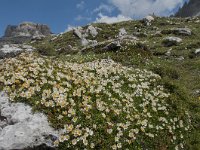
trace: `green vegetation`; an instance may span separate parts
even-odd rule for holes
[[[118,23],[110,25],[106,24],[93,24],[96,28],[101,28],[97,37],[87,37],[90,39],[100,42],[108,41],[97,47],[87,47],[82,51],[83,47],[79,39],[74,35],[72,31],[60,35],[53,40],[54,37],[49,37],[44,40],[34,43],[33,46],[37,46],[39,54],[24,54],[13,60],[6,60],[12,69],[6,71],[8,76],[0,80],[0,85],[6,85],[6,90],[10,92],[15,101],[23,101],[32,105],[35,110],[42,111],[48,115],[50,121],[55,128],[61,128],[65,127],[69,132],[61,137],[55,144],[59,143],[59,149],[72,149],[76,148],[83,149],[83,147],[98,149],[109,149],[119,147],[133,149],[156,149],[160,150],[173,149],[178,145],[179,149],[199,150],[200,146],[200,94],[196,92],[200,87],[200,60],[198,56],[194,54],[195,49],[200,48],[200,34],[199,18],[190,19],[168,18],[156,18],[151,26],[146,26],[140,21],[131,21]],[[109,40],[117,37],[120,28],[125,28],[128,34],[131,35],[135,32],[139,32],[147,36],[140,36],[138,41],[123,41],[121,49],[116,51],[101,51],[107,45]],[[158,99],[157,104],[161,107],[165,106],[169,114],[165,114],[165,111],[158,113],[153,112],[155,109],[148,104],[144,108],[139,105],[149,101],[147,97],[145,100],[145,94],[152,94],[152,90],[160,91],[161,95],[154,96],[154,99]],[[34,80],[27,86],[23,80],[15,81],[12,75],[20,71],[20,65],[16,66],[16,61],[23,66],[24,71],[23,77],[28,75],[29,79]],[[169,36],[175,36],[184,40],[180,45],[169,47],[163,46],[163,39]],[[60,96],[59,89],[69,94],[62,103],[57,104],[50,95],[57,90]],[[182,28],[184,27],[190,28],[193,31],[191,36],[176,35],[169,31],[173,28]],[[139,86],[149,81],[147,89],[143,91],[141,96],[128,97],[129,94],[137,90],[129,86]],[[152,128],[146,127],[144,132],[141,124],[144,120],[137,124],[138,119],[136,115],[146,118],[148,123],[155,126]],[[167,119],[163,130],[154,128],[161,125],[159,117]],[[179,124],[179,128],[173,129],[172,133],[168,130],[167,126],[171,127],[174,122]],[[80,137],[87,132],[89,137],[80,142],[75,141]],[[129,113],[121,111],[118,113],[114,111],[123,110],[124,106],[130,112],[131,118],[127,119]],[[105,65],[101,60],[103,59],[112,59]],[[39,55],[55,56],[53,60],[49,57],[45,58]],[[89,64],[95,64],[97,68],[93,70]],[[70,45],[77,50],[73,51],[66,46]],[[66,115],[71,107],[76,113],[70,109],[70,117]],[[93,86],[96,89],[92,92],[88,90]],[[0,72],[3,76],[5,70],[1,68]],[[31,89],[26,87],[32,87],[34,92],[30,95]],[[65,106],[68,102],[67,111],[61,105]],[[98,94],[97,89],[101,84],[101,89]],[[97,104],[104,108],[99,110]],[[181,128],[180,122],[183,123],[184,129]],[[31,57],[35,58],[35,63],[33,63]],[[152,118],[147,115],[148,111],[152,116]],[[119,96],[124,94],[126,99]],[[127,120],[132,124],[127,127],[128,123]],[[134,81],[129,81],[130,78],[134,78]],[[83,125],[80,127],[75,127],[79,124]],[[87,108],[88,112],[82,111]],[[158,77],[154,74],[158,74],[161,78]],[[170,51],[170,55],[165,54]],[[119,87],[114,87],[119,83]],[[106,113],[106,109],[111,110]],[[77,120],[72,123],[72,119]],[[129,138],[133,140],[128,142]],[[87,119],[88,113],[90,118]],[[181,148],[183,143],[184,148]]]

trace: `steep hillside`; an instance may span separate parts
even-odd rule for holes
[[[63,129],[61,134],[57,137],[53,138],[55,149],[63,150],[68,149],[147,149],[155,150],[188,149],[199,149],[200,145],[200,127],[199,123],[200,117],[200,35],[200,18],[190,18],[186,19],[170,18],[163,18],[149,16],[142,20],[122,22],[113,24],[93,24],[82,27],[75,28],[70,31],[57,35],[48,36],[43,40],[36,40],[28,43],[36,49],[31,52],[21,51],[22,53],[12,58],[7,58],[1,61],[0,70],[0,89],[7,92],[12,101],[26,103],[32,106],[33,110],[45,113],[49,121],[54,129]]]

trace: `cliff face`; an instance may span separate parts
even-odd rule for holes
[[[186,17],[199,16],[200,14],[200,1],[198,0],[190,0],[187,4],[187,1],[181,9],[180,7],[180,9],[176,14],[175,16],[178,17]]]
[[[18,26],[8,25],[6,30],[5,33],[4,37],[20,37],[18,36],[30,37],[47,36],[51,34],[50,28],[46,25],[32,23],[26,22],[19,24]]]
[[[24,44],[22,43],[27,42],[33,39],[41,39],[51,34],[51,30],[50,29],[47,25],[39,24],[29,22],[25,22],[18,25],[8,25],[5,31],[4,37],[0,38],[0,47],[5,44]]]

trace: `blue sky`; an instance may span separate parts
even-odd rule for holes
[[[185,0],[0,0],[0,36],[2,36],[7,25],[16,25],[22,22],[27,21],[38,23],[48,24],[51,28],[52,32],[57,33],[65,31],[69,26],[75,26],[84,25],[97,20],[101,20],[103,17],[109,20],[110,17],[116,17],[116,18],[120,15],[131,18],[137,19],[149,14],[150,13],[154,12],[158,15],[165,16],[170,14],[174,12],[177,8],[181,6]]]

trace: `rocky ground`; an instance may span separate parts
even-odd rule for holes
[[[18,102],[22,102],[31,106],[34,112],[42,112],[46,115],[51,126],[55,129],[63,130],[57,134],[53,134],[55,138],[51,141],[56,148],[61,149],[87,148],[88,149],[147,149],[199,149],[200,145],[200,128],[199,124],[200,114],[200,45],[199,39],[200,37],[200,18],[196,17],[184,19],[176,18],[161,18],[153,16],[148,16],[142,20],[122,22],[113,24],[91,24],[84,27],[78,27],[67,32],[56,35],[50,35],[43,39],[36,39],[25,44],[4,43],[0,50],[1,65],[0,68],[0,89],[6,91],[10,98],[17,103],[9,105],[5,110],[1,108],[1,122],[11,119],[2,113],[13,105],[18,105]],[[0,132],[1,137],[8,136],[2,132],[7,129],[2,124]],[[28,145],[33,147],[34,143],[25,142],[25,146],[19,148],[26,148]],[[39,144],[45,144],[46,142],[39,140]],[[44,136],[42,132],[38,130],[38,134]],[[53,129],[44,133],[48,135]],[[5,126],[9,129],[9,123]],[[5,143],[3,138],[0,142]],[[3,146],[10,146],[10,143]],[[24,108],[29,107],[24,104]],[[35,147],[39,149],[45,147]],[[29,132],[22,131],[24,134]],[[42,128],[36,127],[37,130]]]

